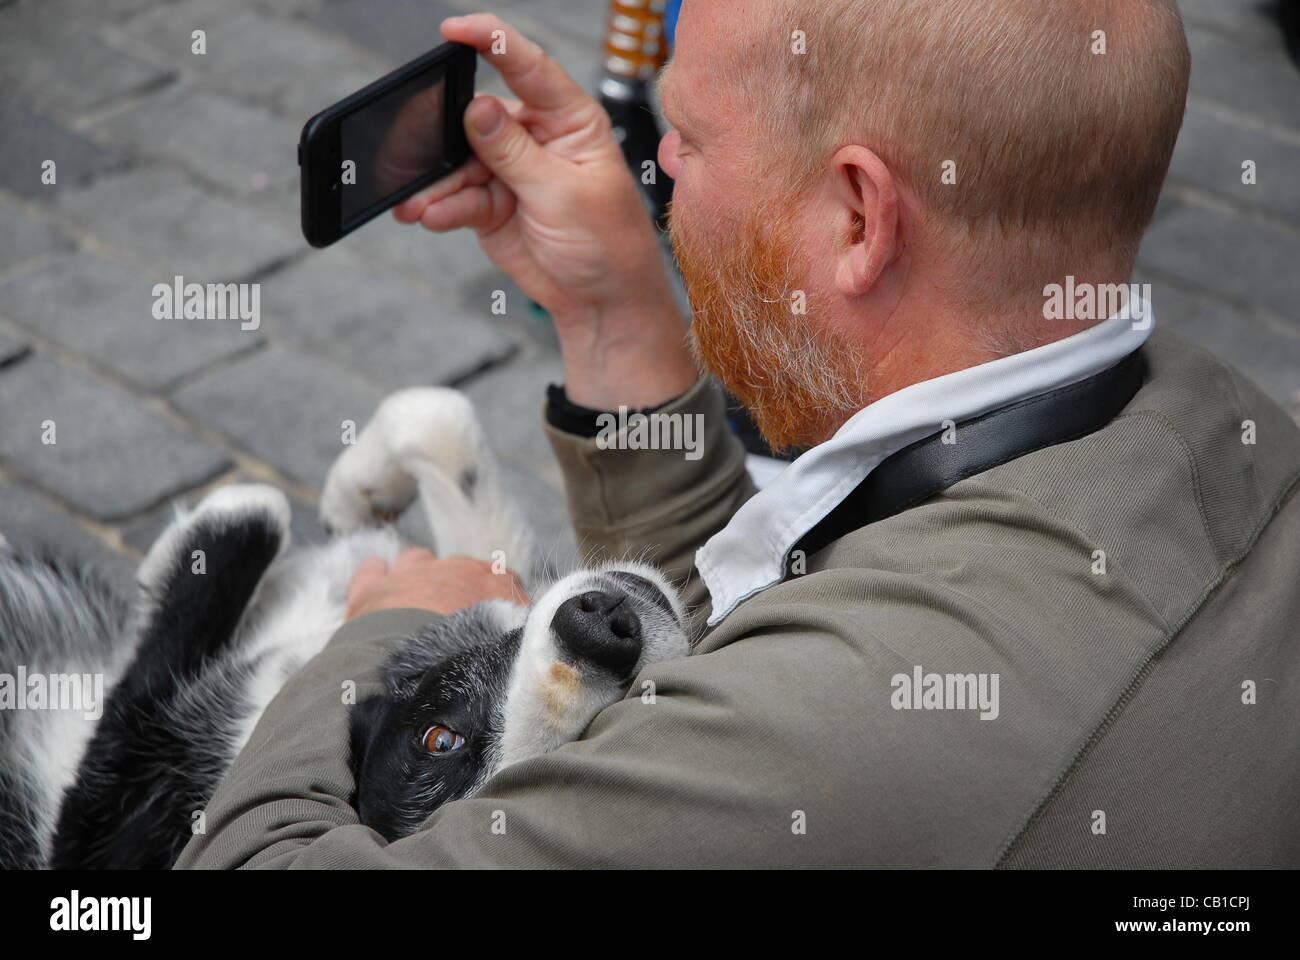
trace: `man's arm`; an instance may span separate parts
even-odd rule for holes
[[[728,427],[724,397],[712,382],[702,379],[682,396],[653,411],[660,419],[659,436],[682,439],[681,449],[633,449],[632,430],[599,434],[594,423],[584,432],[581,423],[557,423],[553,413],[548,415],[547,432],[563,474],[572,522],[581,553],[592,562],[636,557],[661,567],[680,588],[689,607],[697,608],[707,600],[707,590],[695,574],[694,553],[707,539],[723,527],[756,489],[745,467],[744,448]]]
[[[552,763],[520,780],[510,771],[495,779],[492,806],[479,797],[471,808],[450,815],[457,824],[438,831],[448,844],[406,841],[390,845],[359,823],[350,803],[354,785],[348,754],[348,705],[379,691],[376,668],[390,651],[438,614],[426,610],[388,609],[351,619],[316,658],[276,696],[206,812],[206,833],[192,840],[177,867],[294,866],[443,866],[505,864],[591,863],[594,856],[616,857],[619,848],[600,841],[592,851],[584,847],[592,821],[578,816],[571,848],[555,852],[554,820],[575,818],[574,806],[602,798],[609,806],[611,831],[630,807],[654,810],[667,786],[656,782],[661,762],[688,763],[677,774],[697,779],[698,794],[690,801],[709,809],[733,807],[736,801],[711,795],[710,772],[726,764],[732,738],[747,734],[747,724],[732,716],[730,732],[718,728],[714,682],[693,668],[651,669],[632,686],[634,697],[603,713],[587,739],[610,720],[615,732]],[[698,460],[690,450],[604,450],[597,439],[548,428],[565,474],[577,531],[585,548],[609,556],[640,555],[660,564],[680,583],[691,573],[695,546],[727,520],[752,489],[740,444],[726,427],[723,397],[705,380],[657,412],[699,419]],[[469,828],[497,824],[500,817],[513,824],[519,843],[476,844],[499,835]],[[371,592],[355,582],[351,608],[364,611]],[[704,589],[695,581],[685,591],[690,603],[704,599]],[[454,563],[404,555],[407,565]],[[793,641],[810,657],[817,645],[802,636]],[[645,681],[654,683],[653,703],[641,702]],[[650,765],[637,753],[645,744],[653,746]],[[408,601],[428,603],[413,592]]]
[[[564,364],[564,391],[569,401],[598,412],[660,408],[662,413],[689,413],[690,440],[703,452],[699,459],[686,459],[683,451],[607,451],[590,437],[568,437],[562,429],[550,433],[565,472],[571,508],[582,548],[596,558],[634,554],[660,564],[685,583],[692,571],[693,554],[752,493],[740,446],[728,434],[722,405],[711,389],[702,385],[686,344],[686,330],[673,296],[656,234],[602,107],[534,43],[491,14],[447,19],[441,27],[447,39],[474,46],[518,97],[518,102],[479,96],[466,112],[465,127],[475,158],[463,168],[398,206],[395,218],[439,232],[472,228],[487,255],[553,317]],[[686,586],[689,603],[701,602],[703,595],[697,584]]]
[[[398,647],[440,614],[424,609],[388,609],[354,618],[337,631],[324,651],[314,658],[271,702],[204,813],[203,832],[196,834],[179,858],[175,867],[211,866],[232,867],[250,865],[302,847],[336,826],[358,822],[350,801],[355,787],[350,762],[349,706],[384,691],[377,668]]]
[[[364,697],[375,666],[394,637],[379,636],[414,628],[429,614],[390,611],[355,620],[277,696],[206,810],[206,832],[191,841],[177,866],[183,868],[743,867],[864,865],[869,847],[861,838],[889,835],[895,828],[897,793],[887,790],[875,740],[897,747],[896,721],[887,708],[889,687],[832,622],[792,624],[786,629],[752,635],[712,653],[654,665],[637,678],[629,697],[600,713],[582,740],[498,772],[479,796],[443,806],[418,833],[391,844],[359,822],[350,802],[354,784],[347,761],[348,709],[338,694],[345,680],[358,680]],[[900,854],[881,840],[880,863]]]
[[[348,762],[348,710],[339,693],[349,679],[366,695],[385,649],[433,615],[394,610],[353,620],[274,700],[206,810],[206,833],[194,838],[179,862],[183,867],[519,867],[992,866],[1071,766],[1164,639],[1164,624],[1126,580],[1089,575],[1079,532],[1031,503],[1009,524],[1004,494],[982,498],[976,484],[961,497],[884,521],[834,547],[840,563],[775,586],[748,601],[703,639],[697,655],[650,666],[634,681],[626,698],[599,713],[581,740],[499,771],[476,797],[444,805],[418,833],[391,844],[360,824],[350,803],[354,785]],[[916,683],[929,672],[984,680],[968,702],[937,710]],[[1005,598],[1023,595],[1030,574],[1053,602],[1008,605]],[[971,554],[960,541],[972,522],[981,525],[983,550]]]
[[[553,317],[565,368],[566,388],[574,402],[601,410],[656,406],[684,393],[698,377],[685,342],[685,326],[675,304],[656,233],[603,108],[536,44],[493,15],[480,14],[443,21],[445,38],[475,47],[519,99],[516,103],[480,94],[466,111],[465,130],[475,157],[464,167],[394,208],[395,218],[438,232],[472,228],[485,254]]]

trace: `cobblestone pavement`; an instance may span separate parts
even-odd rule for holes
[[[512,486],[530,507],[546,542],[563,555],[572,550],[557,473],[539,426],[543,387],[561,376],[556,346],[547,324],[467,236],[439,237],[379,220],[326,252],[312,251],[299,235],[295,146],[307,116],[433,45],[440,17],[481,7],[462,0],[0,0],[0,529],[13,542],[40,542],[91,559],[123,586],[177,500],[192,500],[216,484],[239,478],[271,481],[291,494],[299,540],[320,539],[314,498],[339,448],[342,420],[363,423],[383,394],[404,386],[434,383],[458,385],[477,401]],[[1186,332],[1245,370],[1300,417],[1300,78],[1256,0],[1183,0],[1196,62],[1189,115],[1163,204],[1142,252],[1139,280],[1153,282],[1159,323]],[[605,0],[509,0],[494,5],[585,81],[596,74]],[[151,288],[177,274],[198,282],[258,281],[262,284],[261,327],[248,332],[231,322],[153,320]],[[42,161],[56,160],[57,183],[41,184]],[[507,317],[491,314],[496,290],[507,291]],[[206,31],[207,54],[191,54],[193,30]],[[1256,163],[1258,183],[1242,185],[1242,163]],[[41,442],[48,421],[57,431],[55,444]]]

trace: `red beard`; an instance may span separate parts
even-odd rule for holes
[[[752,214],[740,228],[728,232],[726,241],[711,244],[674,209],[670,236],[693,308],[692,347],[699,362],[748,408],[765,439],[776,450],[810,447],[823,441],[865,403],[866,381],[854,351],[831,331],[818,328],[807,286],[797,282],[794,266],[797,256],[792,220],[787,216]]]

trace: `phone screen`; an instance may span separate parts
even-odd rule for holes
[[[473,47],[448,43],[437,47],[313,116],[304,126],[297,153],[300,166],[303,236],[316,248],[327,247],[408,196],[454,171],[468,160],[471,154],[461,119],[474,94],[477,54]]]
[[[377,206],[385,206],[388,199],[419,178],[443,169],[445,148],[444,137],[447,81],[444,70],[438,69],[416,76],[362,107],[343,116],[340,122],[340,147],[344,164],[340,213],[344,231]]]

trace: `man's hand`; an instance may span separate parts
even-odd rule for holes
[[[475,229],[486,252],[530,296],[558,317],[589,305],[614,303],[629,296],[625,280],[641,269],[637,293],[644,292],[657,259],[653,230],[603,109],[538,46],[494,15],[481,14],[445,20],[441,30],[448,39],[475,47],[522,102],[480,94],[466,110],[465,127],[476,158],[455,173],[399,205],[394,213],[401,222],[419,222],[435,232],[467,227]],[[615,264],[612,251],[617,250],[625,265]]]
[[[512,572],[494,573],[489,563],[465,557],[438,558],[425,549],[409,549],[398,555],[391,566],[379,557],[366,558],[358,568],[349,587],[346,620],[383,609],[418,608],[446,614],[492,599],[503,599],[525,606],[529,601],[522,584]]]
[[[395,218],[440,232],[466,227],[474,229],[486,254],[554,317],[566,364],[566,388],[574,402],[602,409],[655,406],[685,392],[697,379],[652,225],[603,108],[536,45],[494,15],[480,14],[443,21],[444,37],[472,46],[499,71],[519,102],[480,94],[466,110],[465,128],[476,159],[395,208]]]

